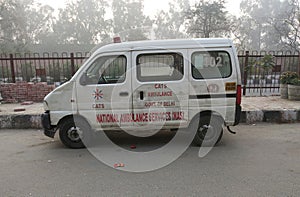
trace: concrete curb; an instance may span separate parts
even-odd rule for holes
[[[252,124],[261,122],[278,123],[289,123],[300,122],[300,110],[255,110],[251,111],[242,111],[241,117],[241,121],[239,122],[243,123]],[[39,114],[30,114],[32,115],[26,114],[27,115],[21,114],[23,115],[1,115],[0,118],[0,129],[42,129],[41,119],[41,115]]]
[[[41,119],[41,115],[37,115],[31,114],[29,115],[4,115],[0,116],[0,129],[40,129],[42,128]]]
[[[299,122],[300,120],[300,110],[289,110],[283,109],[285,110],[261,110],[247,111],[243,111],[241,115],[241,123],[245,123],[250,124],[261,122],[278,123],[290,123]]]

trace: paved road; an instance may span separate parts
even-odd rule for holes
[[[202,158],[197,157],[198,147],[190,147],[178,160],[166,167],[153,172],[143,173],[131,173],[118,171],[107,166],[98,161],[86,150],[76,150],[66,149],[57,139],[53,140],[44,137],[40,131],[34,130],[0,130],[1,143],[0,148],[0,196],[290,196],[300,196],[300,124],[261,124],[257,125],[241,125],[233,129],[239,132],[235,137],[226,132],[224,138],[217,148],[213,149],[206,157]]]

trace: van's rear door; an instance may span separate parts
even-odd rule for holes
[[[209,48],[191,49],[189,50],[190,66],[190,73],[189,78],[191,85],[189,105],[190,107],[190,116],[193,116],[201,111],[214,111],[223,117],[226,123],[234,123],[236,103],[236,93],[238,82],[238,80],[235,57],[231,47],[225,47],[223,48]]]

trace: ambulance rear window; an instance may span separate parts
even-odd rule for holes
[[[183,57],[181,54],[175,53],[156,53],[154,54],[142,54],[137,57],[137,76],[138,80],[143,82],[154,81],[172,81],[179,80],[183,78]]]
[[[232,70],[232,66],[230,57],[229,53],[228,53],[224,51],[202,51],[200,52],[194,52],[192,55],[192,75],[194,79],[208,79],[223,78],[227,78],[231,76]]]

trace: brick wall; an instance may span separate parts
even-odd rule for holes
[[[49,85],[48,86],[46,82],[34,83],[22,82],[18,82],[16,83],[0,84],[0,91],[4,102],[10,103],[27,101],[42,102],[44,97],[56,87],[53,85]]]

